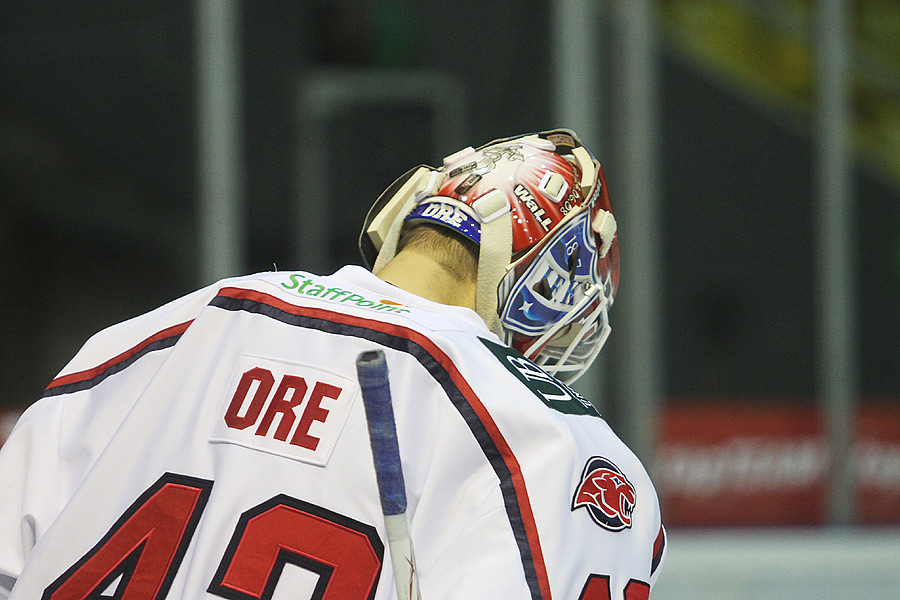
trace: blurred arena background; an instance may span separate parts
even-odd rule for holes
[[[0,269],[3,285],[0,335],[0,442],[22,411],[91,334],[225,276],[277,268],[329,272],[346,263],[357,263],[356,230],[371,202],[394,178],[421,161],[436,165],[451,150],[526,131],[569,125],[579,131],[604,164],[623,244],[622,285],[612,315],[613,333],[597,365],[579,384],[654,472],[671,538],[669,560],[653,598],[900,598],[900,172],[900,5],[894,0],[522,0],[423,2],[411,0],[204,0],[177,2],[13,0],[0,4]]]

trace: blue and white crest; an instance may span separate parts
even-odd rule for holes
[[[597,253],[589,221],[590,215],[588,211],[582,211],[555,233],[527,269],[514,283],[508,294],[509,300],[501,317],[503,324],[526,335],[542,335],[550,325],[559,322],[582,300],[593,286],[602,285],[597,276]]]

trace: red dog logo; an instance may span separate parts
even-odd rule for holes
[[[616,531],[631,527],[633,510],[636,502],[635,489],[619,468],[607,459],[596,456],[588,460],[581,478],[581,481],[573,497],[572,510],[584,506],[597,524],[609,530]]]

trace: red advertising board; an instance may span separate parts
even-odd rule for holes
[[[660,495],[666,522],[670,525],[805,525],[826,523],[826,497],[832,458],[827,442],[822,412],[810,403],[694,401],[681,401],[669,404],[661,416],[657,456],[652,472]],[[858,517],[861,523],[900,523],[900,405],[894,404],[862,406],[858,412],[850,458],[855,480]]]

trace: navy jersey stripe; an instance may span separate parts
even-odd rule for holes
[[[94,368],[58,377],[49,384],[41,397],[47,397],[67,394],[92,388],[110,376],[125,369],[142,357],[151,352],[174,346],[192,322],[188,321],[161,331],[149,337],[130,349]]]
[[[664,553],[666,542],[666,535],[664,527],[661,524],[660,530],[654,544],[654,552],[651,565],[651,575],[656,571],[660,564]]]
[[[238,288],[225,288],[209,304],[230,311],[241,311],[263,315],[286,324],[341,335],[360,338],[410,355],[418,361],[441,387],[465,421],[499,480],[507,514],[520,554],[526,579],[533,599],[550,600],[549,583],[529,501],[522,480],[517,487],[514,471],[518,473],[518,465],[489,416],[479,411],[476,407],[482,405],[473,391],[460,385],[461,376],[454,377],[455,368],[446,356],[424,336],[408,328],[379,321],[360,318],[325,310],[294,305],[264,293]]]

